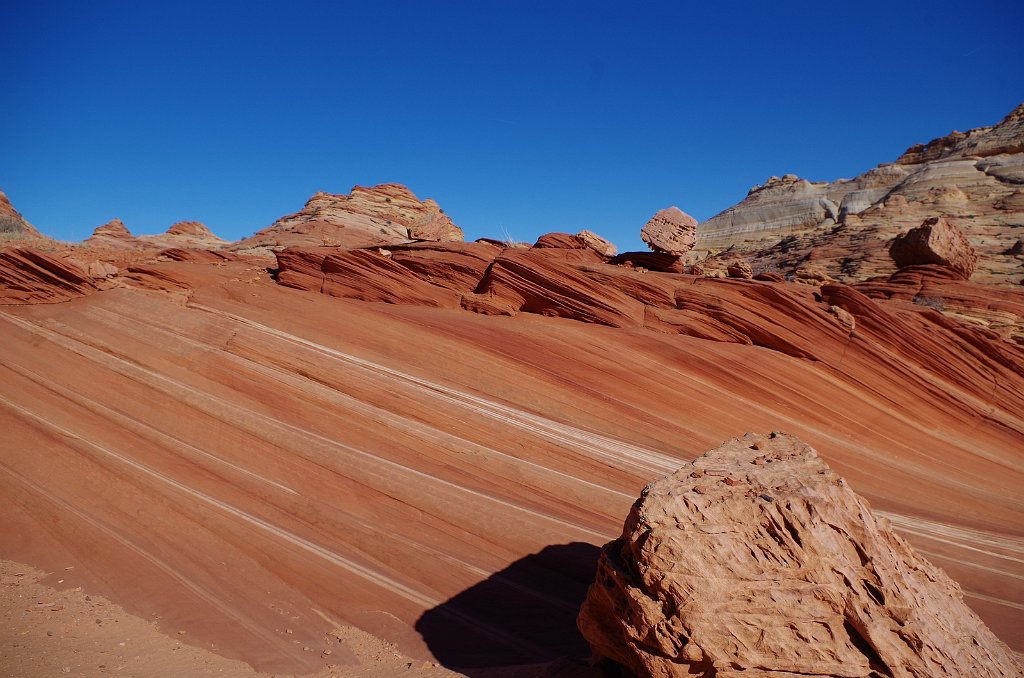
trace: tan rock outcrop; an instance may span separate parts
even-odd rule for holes
[[[903,268],[908,266],[934,264],[944,266],[956,272],[965,279],[969,279],[976,269],[978,258],[974,249],[961,230],[954,224],[942,218],[934,217],[926,220],[919,226],[895,238],[890,246],[889,253],[898,267]]]
[[[593,249],[603,256],[612,257],[617,254],[617,247],[611,242],[590,230],[583,230],[576,234],[576,237],[580,239]]]
[[[697,221],[692,217],[673,205],[656,213],[641,230],[641,239],[655,252],[679,255],[685,254],[693,248],[696,241]]]
[[[616,662],[639,676],[787,676],[1019,676],[1024,667],[964,603],[960,586],[918,554],[806,445],[792,436],[774,433],[769,436],[750,434],[731,440],[644,489],[626,521],[621,538],[604,547],[596,577],[579,616],[579,626],[598,657]]]
[[[405,186],[398,184],[382,184],[371,188],[355,186],[349,195],[319,192],[313,195],[300,212],[280,218],[269,227],[230,246],[231,251],[255,250],[261,248],[280,248],[290,246],[322,246],[367,247],[397,244],[418,240],[439,241],[463,241],[463,234],[433,199],[420,200]]]
[[[213,233],[205,225],[200,222],[192,221],[180,221],[172,225],[166,232],[167,235],[177,235],[201,237],[212,237]]]

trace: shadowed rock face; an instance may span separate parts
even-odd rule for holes
[[[964,603],[960,587],[897,536],[886,519],[874,517],[866,503],[806,445],[793,436],[772,433],[770,437],[752,434],[729,441],[646,488],[626,519],[622,537],[606,546],[599,561],[597,576],[579,615],[579,626],[598,657],[613,660],[641,676],[966,676],[1018,676],[1024,667]]]

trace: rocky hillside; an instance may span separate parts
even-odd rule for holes
[[[0,237],[13,235],[20,236],[39,237],[40,233],[17,212],[4,192],[0,191]]]
[[[597,657],[628,668],[634,676],[868,677],[873,676],[1020,676],[1024,665],[966,605],[960,587],[895,533],[888,519],[874,515],[864,500],[809,447],[792,436],[774,433],[733,439],[646,487],[628,515],[621,537],[603,548],[596,578],[579,615],[579,625]]]
[[[743,201],[698,226],[696,253],[722,261],[740,257],[749,260],[755,271],[776,271],[791,275],[801,265],[814,264],[840,280],[855,280],[893,273],[893,264],[887,253],[887,242],[896,235],[930,217],[944,217],[957,222],[984,260],[976,273],[980,281],[1018,283],[1024,276],[1024,262],[1016,242],[1024,238],[1024,103],[995,126],[955,133],[910,148],[894,162],[883,164],[855,178],[817,184],[791,175],[770,178],[765,184],[753,187]]]
[[[6,349],[0,382],[0,423],[8,446],[0,471],[0,493],[12,499],[0,530],[3,556],[61,573],[64,585],[103,595],[195,643],[241,659],[266,672],[307,673],[344,660],[350,650],[327,635],[339,626],[357,626],[414,657],[475,675],[500,666],[527,676],[588,653],[574,622],[601,546],[615,537],[634,497],[651,480],[668,474],[736,431],[785,429],[807,440],[915,545],[962,583],[967,603],[1004,639],[1021,649],[1022,532],[1019,451],[1024,445],[1024,356],[1015,342],[903,298],[919,289],[950,290],[977,304],[995,299],[992,287],[966,280],[944,264],[908,267],[869,296],[843,283],[795,284],[772,276],[725,278],[652,270],[641,263],[679,262],[671,253],[618,254],[590,235],[550,234],[526,249],[486,242],[416,243],[368,248],[285,248],[272,274],[262,259],[180,248],[138,257],[102,284],[27,252],[13,253],[0,268],[0,289],[29,279],[33,297],[0,306],[0,336]]]

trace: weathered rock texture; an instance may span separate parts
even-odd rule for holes
[[[29,223],[23,217],[13,206],[3,191],[0,191],[0,236],[5,235],[23,235],[32,237],[36,237],[40,236],[39,232]]]
[[[232,251],[242,251],[293,246],[333,246],[360,247],[399,244],[417,240],[438,241],[462,241],[463,234],[433,199],[420,200],[405,186],[398,184],[383,184],[368,188],[357,186],[347,196],[318,192],[312,196],[301,211],[279,219],[269,227],[231,246]]]
[[[935,264],[947,267],[965,279],[969,279],[976,269],[978,257],[973,247],[958,227],[941,217],[933,217],[926,220],[919,226],[895,238],[892,242],[889,252],[897,266],[901,268],[908,266]]]
[[[788,174],[751,189],[743,201],[699,225],[693,258],[716,255],[726,249],[730,257],[740,253],[750,259],[755,273],[777,271],[790,275],[798,266],[812,261],[834,278],[849,282],[893,273],[895,267],[888,253],[888,243],[894,236],[921,223],[925,218],[944,217],[955,219],[980,257],[976,275],[981,281],[1018,283],[1024,276],[1022,262],[1006,251],[1024,235],[1024,104],[995,126],[954,133],[928,143],[912,147],[895,162],[880,165],[853,179],[813,183]]]
[[[697,221],[692,217],[673,205],[656,213],[641,230],[641,238],[653,251],[678,255],[686,254],[693,248],[696,241]]]
[[[55,303],[92,293],[96,288],[89,273],[70,262],[60,260],[33,249],[9,247],[0,249],[0,304],[24,304]]]
[[[963,602],[961,588],[942,571],[920,556],[837,475],[810,448],[791,435],[745,435],[722,445],[646,488],[628,516],[621,538],[604,547],[596,577],[579,616],[579,626],[597,656],[617,662],[640,676],[844,676],[1019,676],[1024,667]]]
[[[809,442],[909,539],[960,582],[972,607],[1006,642],[1023,649],[1024,543],[1019,490],[1024,484],[1024,349],[989,330],[964,324],[910,300],[919,292],[981,302],[992,286],[941,276],[940,267],[912,267],[864,292],[836,283],[813,287],[785,282],[701,277],[612,265],[591,248],[510,248],[484,243],[416,243],[351,252],[335,247],[284,250],[276,283],[263,262],[180,252],[126,261],[107,289],[59,304],[0,306],[0,429],[4,437],[0,493],[7,501],[0,531],[3,554],[60,574],[65,586],[105,595],[195,642],[244,659],[262,672],[307,675],[345,657],[337,642],[326,660],[318,650],[336,620],[384,638],[420,661],[439,661],[468,675],[539,673],[538,665],[577,651],[575,584],[591,582],[600,546],[616,537],[639,489],[739,431],[785,427]]]
[[[136,239],[120,218],[114,218],[108,222],[95,228],[93,233],[86,241],[85,243],[108,246],[130,246],[138,244]]]

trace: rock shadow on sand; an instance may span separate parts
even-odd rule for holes
[[[422,615],[415,626],[437,660],[446,667],[472,677],[492,676],[502,667],[536,665],[539,674],[556,675],[540,666],[555,662],[573,675],[591,675],[582,668],[591,651],[576,626],[576,618],[589,586],[593,581],[600,549],[590,544],[575,542],[548,546],[539,552],[525,557]]]

